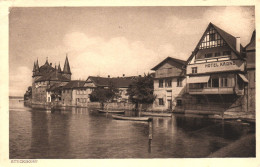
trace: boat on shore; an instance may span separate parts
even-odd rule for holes
[[[152,118],[148,117],[132,117],[120,115],[112,115],[112,117],[113,119],[122,120],[137,121],[152,121]]]
[[[117,114],[121,113],[120,114],[125,112],[126,111],[114,110],[104,110],[98,109],[97,111],[101,113],[119,113]]]
[[[158,113],[146,112],[142,112],[141,115],[148,116],[162,117],[170,117],[173,115],[170,113]]]

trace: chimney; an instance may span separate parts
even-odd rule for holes
[[[108,75],[108,78],[110,78],[110,75]]]
[[[236,49],[240,54],[240,37],[236,37]]]

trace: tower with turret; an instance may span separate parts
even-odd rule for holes
[[[35,103],[39,103],[43,104],[47,102],[48,100],[47,95],[46,95],[49,88],[54,86],[55,85],[60,84],[64,84],[68,83],[71,79],[71,75],[72,75],[70,68],[68,57],[66,55],[63,71],[61,69],[60,63],[57,68],[57,66],[53,67],[52,65],[53,64],[48,62],[48,58],[47,58],[45,63],[41,66],[39,68],[39,63],[37,58],[37,61],[33,63],[32,78],[32,102]]]
[[[62,75],[67,78],[71,80],[71,76],[72,74],[70,69],[69,60],[68,62],[68,58],[66,55],[66,57],[63,70]]]

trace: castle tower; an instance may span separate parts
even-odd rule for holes
[[[67,55],[66,56],[66,57],[63,70],[63,74],[62,75],[70,80],[71,80],[71,77],[72,73],[71,72],[69,63]]]
[[[36,65],[34,61],[33,69],[32,73],[33,71],[33,76],[31,77],[34,77],[36,69]]]
[[[39,70],[38,57],[36,63],[35,67],[35,71],[36,73],[40,71]]]
[[[60,65],[60,64],[59,62],[58,69],[58,73],[62,73]]]

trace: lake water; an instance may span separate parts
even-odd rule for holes
[[[9,127],[9,150],[11,159],[32,159],[51,158],[55,159],[94,158],[171,158],[206,157],[221,148],[235,141],[246,134],[254,133],[255,129],[254,125],[245,124],[235,121],[224,122],[192,115],[177,115],[167,118],[161,118],[155,117],[153,121],[153,138],[150,144],[148,139],[149,131],[148,123],[116,120],[112,119],[111,114],[103,114],[98,112],[94,109],[84,108],[67,108],[48,111],[38,108],[25,107],[23,102],[19,102],[16,98],[16,100],[10,100]],[[130,110],[125,114],[131,114]]]

